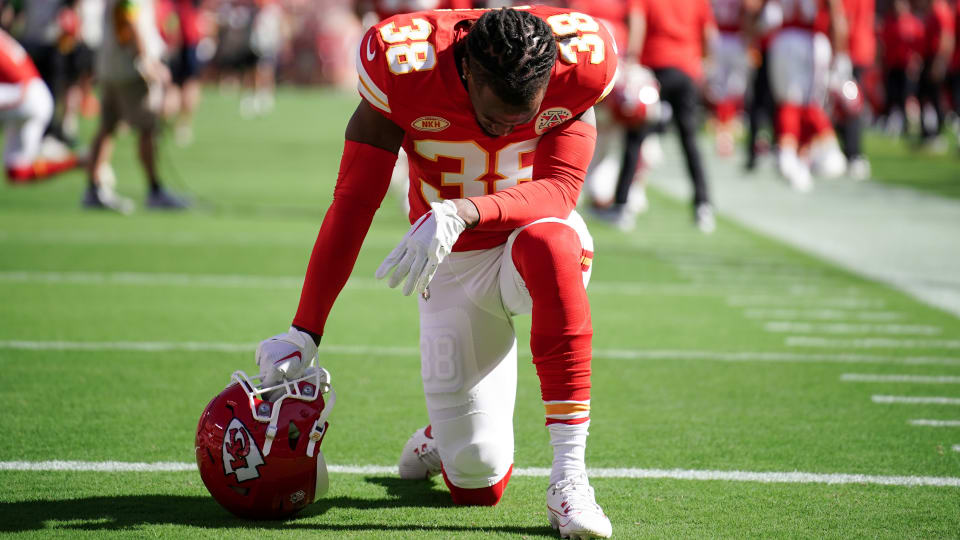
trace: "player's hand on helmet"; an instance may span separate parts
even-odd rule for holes
[[[299,378],[317,354],[317,346],[310,334],[291,327],[288,332],[274,336],[263,341],[259,345],[256,352],[256,358],[263,387],[272,386],[281,382],[285,379],[290,380]]]
[[[457,207],[452,201],[448,200],[439,203],[431,203],[432,210],[424,215],[414,223],[398,245],[385,259],[376,272],[376,277],[381,280],[393,271],[388,283],[392,289],[406,279],[402,294],[409,295],[415,291],[419,294],[423,294],[441,262],[451,251],[459,236],[466,228],[466,222],[457,215]]]

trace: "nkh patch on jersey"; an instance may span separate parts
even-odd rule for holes
[[[260,474],[257,467],[264,465],[264,460],[261,452],[249,430],[238,418],[234,417],[227,428],[222,447],[222,459],[225,475],[235,474],[238,482],[259,478]]]
[[[485,196],[536,179],[532,167],[540,138],[551,131],[565,126],[612,91],[617,71],[617,49],[609,32],[597,19],[578,11],[542,6],[520,8],[543,20],[557,38],[558,54],[540,109],[530,122],[515,127],[507,136],[489,137],[478,125],[472,103],[458,70],[459,46],[468,35],[470,27],[486,10],[425,11],[394,16],[371,28],[363,37],[357,50],[358,91],[366,102],[406,132],[403,143],[409,162],[411,224],[430,209],[430,203],[450,199]],[[489,248],[504,243],[510,231],[468,230],[461,235],[454,249],[459,251]]]

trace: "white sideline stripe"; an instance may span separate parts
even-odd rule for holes
[[[592,357],[615,360],[697,360],[727,362],[819,363],[867,364],[938,365],[960,366],[960,358],[938,357],[895,357],[850,353],[846,354],[810,354],[771,352],[727,352],[703,350],[653,350],[595,349]],[[0,340],[0,349],[25,350],[166,352],[174,351],[235,353],[240,352],[254,352],[257,343],[177,342],[99,342]],[[402,356],[416,356],[420,354],[417,347],[403,347],[321,344],[318,349],[323,354]]]
[[[786,346],[792,347],[841,348],[918,348],[941,349],[960,349],[960,340],[933,340],[911,339],[875,338],[847,339],[839,339],[802,336],[788,336],[785,341]]]
[[[895,476],[831,473],[733,471],[674,469],[604,468],[588,468],[587,473],[592,478],[637,479],[670,479],[707,481],[716,480],[768,483],[866,484],[905,486],[960,487],[960,477]],[[38,462],[18,461],[0,462],[0,470],[19,471],[164,472],[195,471],[197,467],[193,462],[163,462],[141,463],[110,461],[100,462],[55,460]],[[396,466],[361,465],[328,465],[329,472],[343,474],[396,474]],[[543,478],[550,476],[550,468],[515,468],[512,475]]]
[[[909,420],[909,425],[936,427],[960,427],[960,420],[942,420],[920,419]]]
[[[269,276],[222,274],[199,274],[132,272],[68,272],[46,271],[1,271],[0,282],[96,285],[124,285],[139,286],[143,285],[256,289],[300,289],[303,283],[303,276]],[[756,287],[729,288],[705,283],[608,282],[607,282],[593,281],[587,291],[592,294],[640,295],[657,294],[683,296],[722,296],[743,291],[756,291]],[[378,290],[387,290],[386,282],[371,278],[351,277],[346,285],[347,289]],[[783,288],[789,295],[806,295],[828,290],[815,287],[793,285]],[[775,287],[766,289],[771,292],[781,290]]]
[[[960,384],[960,376],[937,376],[915,375],[899,375],[893,374],[887,375],[846,373],[841,375],[840,381],[855,382],[893,382],[916,383],[941,384]]]
[[[796,333],[819,334],[869,334],[892,335],[910,335],[929,336],[938,335],[943,332],[940,327],[928,325],[878,324],[823,323],[816,323],[792,321],[769,321],[764,324],[764,331],[771,333]]]
[[[871,398],[872,402],[880,404],[925,404],[948,405],[960,405],[960,398],[935,396],[904,396],[882,395],[873,395]]]

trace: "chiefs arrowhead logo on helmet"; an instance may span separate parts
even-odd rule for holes
[[[288,517],[312,503],[327,491],[328,477],[325,460],[320,448],[329,426],[326,420],[335,400],[328,371],[311,365],[303,377],[266,388],[255,385],[245,373],[238,371],[233,375],[231,384],[209,402],[200,419],[196,439],[196,455],[201,478],[215,500],[235,515],[250,519],[280,519]],[[272,402],[262,398],[268,394],[275,398]]]
[[[261,476],[256,468],[265,464],[260,451],[248,429],[240,420],[234,417],[226,430],[227,434],[223,443],[223,453],[224,475],[235,474],[239,483]]]

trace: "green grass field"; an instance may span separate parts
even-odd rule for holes
[[[932,153],[914,148],[909,143],[897,138],[882,135],[875,133],[868,133],[865,138],[865,150],[871,163],[873,180],[896,185],[902,185],[922,190],[940,196],[960,199],[960,149],[951,144],[948,152],[942,154]],[[943,138],[951,140],[956,136],[948,132]]]
[[[183,150],[165,144],[162,169],[172,189],[188,188],[206,204],[186,214],[157,214],[142,209],[144,184],[134,161],[131,136],[121,137],[114,162],[121,190],[141,206],[132,217],[80,211],[83,176],[78,172],[38,186],[1,189],[0,206],[0,378],[4,392],[0,457],[0,532],[9,537],[99,537],[556,538],[544,515],[545,477],[515,475],[501,503],[495,508],[454,508],[442,482],[403,482],[394,474],[333,472],[330,494],[291,521],[262,523],[236,520],[209,497],[195,470],[156,472],[30,471],[14,462],[193,462],[195,425],[204,406],[237,368],[252,371],[255,342],[286,329],[296,306],[309,251],[332,192],[345,124],[357,98],[287,90],[272,117],[240,120],[237,97],[209,93],[200,113],[195,145]],[[717,234],[705,238],[690,225],[688,208],[653,192],[651,209],[631,235],[592,222],[597,254],[590,290],[595,334],[591,436],[587,456],[598,498],[613,523],[615,538],[733,537],[960,538],[960,428],[917,425],[912,420],[960,421],[960,320],[883,285],[867,281],[722,219]],[[339,395],[323,450],[334,466],[392,466],[408,434],[427,422],[420,385],[415,302],[373,279],[374,268],[409,227],[395,200],[387,199],[376,219],[350,282],[335,306],[319,353]],[[548,468],[551,457],[535,371],[522,352],[515,423],[517,468]],[[942,397],[941,404],[886,403],[882,396]],[[520,351],[527,351],[529,318],[519,318]],[[930,477],[946,478],[944,486],[909,485]],[[778,480],[772,473],[803,474]]]

